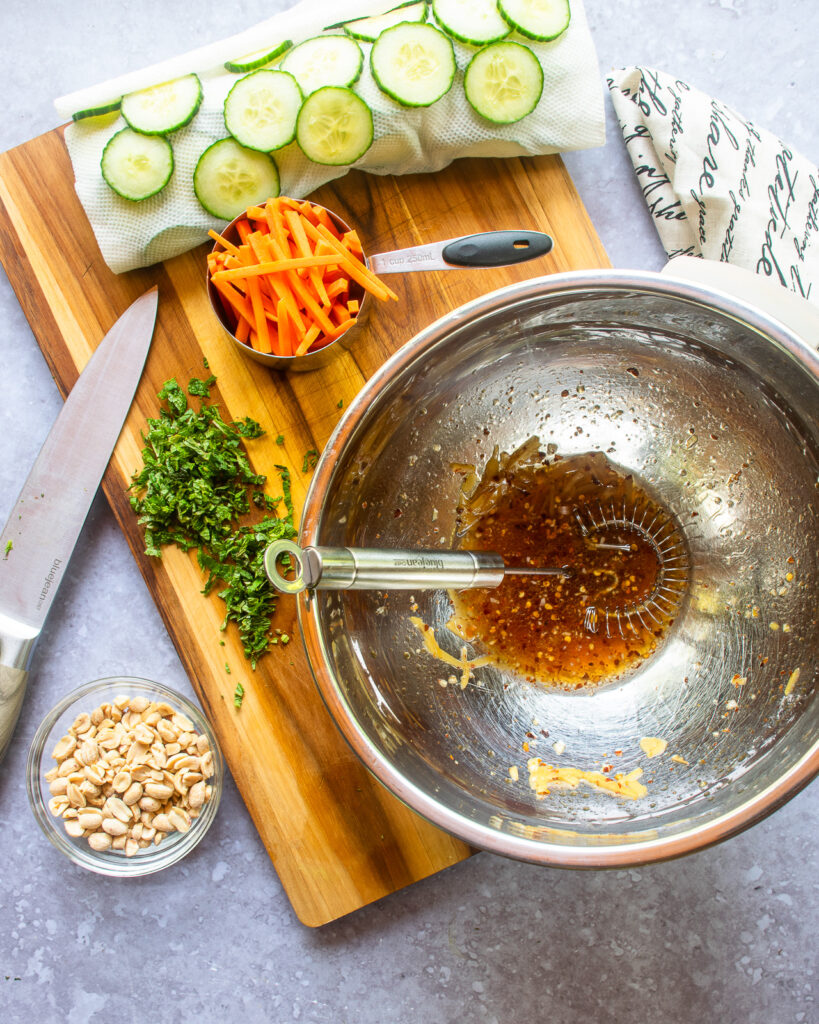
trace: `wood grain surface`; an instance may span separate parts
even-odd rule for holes
[[[107,269],[73,187],[73,172],[59,129],[0,155],[0,258],[60,389],[66,395],[101,337],[132,301],[154,284],[159,286],[160,306],[156,332],[139,390],[103,482],[104,490],[205,710],[213,724],[234,777],[298,917],[309,926],[321,925],[467,857],[471,850],[400,805],[358,762],[333,724],[314,685],[299,639],[294,598],[281,598],[273,624],[295,639],[262,659],[254,673],[245,662],[236,631],[219,632],[224,610],[218,596],[202,597],[203,580],[193,556],[169,549],[160,561],[147,558],[126,489],[141,460],[140,430],[159,407],[156,394],[166,379],[202,376],[204,354],[219,382],[211,397],[222,405],[225,418],[254,417],[264,426],[267,436],[248,445],[255,471],[269,474],[268,491],[278,493],[277,462],[292,469],[294,504],[300,510],[310,478],[301,469],[307,449],[322,449],[349,401],[383,361],[420,328],[462,303],[510,282],[558,271],[608,266],[607,258],[559,157],[459,161],[437,174],[379,178],[354,172],[315,193],[315,198],[358,228],[367,252],[377,252],[494,228],[528,228],[548,231],[556,241],[550,256],[513,268],[411,274],[389,279],[402,301],[375,307],[355,346],[325,368],[301,375],[271,372],[234,351],[212,316],[204,285],[204,247],[159,265],[117,276]],[[234,708],[233,695],[237,681],[247,690],[241,710]]]

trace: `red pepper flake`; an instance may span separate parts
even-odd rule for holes
[[[622,756],[622,750],[618,749],[617,748],[614,752],[614,756],[618,757]]]

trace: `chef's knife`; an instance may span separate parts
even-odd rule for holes
[[[137,299],[114,324],[91,357],[71,391],[43,445],[0,538],[0,761],[6,752],[22,704],[31,655],[127,415],[142,372],[153,335],[158,299],[155,287]]]

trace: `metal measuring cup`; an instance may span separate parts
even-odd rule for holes
[[[484,232],[368,256],[364,254],[365,263],[376,275],[434,270],[501,267],[524,262],[548,254],[553,246],[553,239],[546,233],[522,229]],[[370,313],[374,300],[356,283],[351,290],[351,298],[359,299],[360,307],[355,322],[338,338],[319,349],[300,356],[283,356],[259,352],[233,334],[217,291],[206,272],[206,286],[211,306],[224,331],[245,356],[261,364],[277,370],[308,371],[326,365],[343,349],[355,340]],[[244,211],[224,228],[221,235],[230,242],[240,242],[236,224],[247,216]],[[334,211],[322,207],[342,233],[353,229]],[[212,251],[220,251],[223,247],[216,241]]]

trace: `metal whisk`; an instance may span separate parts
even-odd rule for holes
[[[679,610],[690,581],[690,561],[680,528],[668,511],[652,503],[627,504],[624,499],[621,505],[599,503],[574,509],[573,514],[583,537],[592,540],[600,533],[622,537],[632,535],[635,541],[649,544],[657,558],[658,568],[651,592],[639,602],[624,606],[590,605],[585,609],[584,626],[590,633],[596,633],[604,622],[606,637],[615,633],[625,638],[627,630],[635,633],[640,628],[647,631],[667,623]],[[595,547],[631,550],[631,542],[616,543],[596,542]]]
[[[572,577],[574,571],[568,567],[507,567],[501,556],[493,552],[383,549],[314,546],[302,548],[292,541],[282,540],[272,543],[266,550],[264,562],[268,577],[276,588],[287,593],[298,593],[304,590],[394,590],[495,588],[509,575]],[[280,566],[283,556],[289,556],[297,574],[290,580],[281,575]]]

